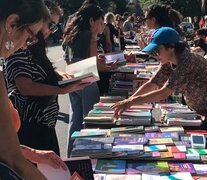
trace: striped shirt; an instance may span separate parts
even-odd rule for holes
[[[18,111],[22,122],[31,123],[40,123],[52,128],[55,127],[56,122],[59,110],[59,104],[58,106],[57,96],[26,96],[22,95],[18,89],[15,84],[15,79],[18,77],[25,77],[29,78],[34,82],[47,84],[51,85],[55,85],[54,80],[57,83],[54,70],[53,68],[52,71],[48,71],[48,67],[43,67],[42,61],[37,61],[33,59],[31,54],[29,50],[25,50],[23,51],[19,51],[9,58],[4,65],[4,73],[6,80],[8,91],[9,96],[14,106]]]

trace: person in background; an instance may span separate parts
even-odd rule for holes
[[[119,39],[121,52],[122,51],[126,50],[125,49],[125,42],[124,38],[123,27],[124,19],[122,18],[117,18],[116,21],[118,33],[118,36],[117,36]]]
[[[191,48],[192,52],[199,53],[204,52],[203,56],[205,53],[206,55],[207,49],[207,45],[205,39],[206,41],[207,32],[207,28],[202,28],[204,29],[200,29],[196,31],[196,36],[194,42],[194,47]]]
[[[109,12],[106,15],[105,13],[105,17],[104,17],[106,25],[104,31],[104,33],[106,41],[106,47],[105,51],[106,53],[109,52],[113,52],[115,51],[115,47],[114,36],[118,36],[118,31],[115,27],[114,25],[115,21],[115,17],[113,13]]]
[[[147,82],[140,87],[132,96],[125,100],[116,103],[111,107],[115,110],[114,114],[116,117],[120,116],[122,112],[131,106],[135,104],[140,104],[154,102],[158,102],[165,99],[175,91],[183,94],[185,98],[187,105],[194,110],[200,115],[206,118],[207,115],[207,98],[206,100],[207,92],[207,78],[206,80],[207,72],[207,61],[202,57],[196,54],[192,53],[185,47],[185,43],[180,41],[180,37],[177,31],[172,28],[168,27],[161,27],[156,30],[153,35],[150,42],[142,51],[148,52],[152,52],[157,58],[160,63],[160,67],[153,77]],[[207,129],[207,124],[206,119],[204,120],[202,128]]]
[[[71,25],[66,32],[67,32],[66,38],[69,45],[72,51],[72,61],[75,62],[83,60],[83,59],[95,56],[97,57],[97,67],[99,72],[107,71],[111,70],[114,66],[113,64],[109,66],[105,64],[105,59],[98,55],[97,46],[97,36],[100,32],[100,30],[103,26],[103,12],[100,7],[95,5],[89,4],[89,5],[81,7],[78,11]],[[68,138],[69,136],[68,151],[68,156],[70,156],[73,145],[73,141],[71,140],[71,136],[74,131],[80,131],[83,127],[83,118],[88,115],[88,112],[93,109],[93,105],[99,101],[100,93],[96,82],[81,91],[74,92],[69,94],[70,99],[71,103],[71,107],[73,112],[70,117],[69,124],[69,133]]]
[[[21,144],[40,150],[53,150],[58,156],[60,154],[55,127],[59,111],[58,98],[57,94],[64,94],[82,89],[88,84],[83,84],[79,82],[63,87],[58,87],[58,80],[69,79],[70,75],[66,73],[60,73],[56,72],[46,54],[46,49],[45,39],[53,32],[55,28],[54,24],[58,22],[60,17],[55,16],[58,13],[53,13],[49,22],[44,24],[43,28],[36,36],[37,44],[32,44],[25,50],[20,50],[10,57],[5,65],[5,75],[7,82],[9,97],[19,113],[21,121],[21,126],[18,135]],[[60,8],[55,10],[60,11]]]
[[[20,48],[24,47],[33,40],[34,35],[42,28],[44,22],[48,21],[50,16],[48,11],[42,0],[35,0],[37,1],[29,0],[13,0],[9,1],[5,0],[0,0],[0,54],[1,60],[7,58]],[[9,108],[9,101],[5,84],[4,74],[0,69],[0,82],[1,86],[0,91],[0,131],[0,161],[6,164],[10,167],[25,179],[29,179],[34,180],[38,179],[42,180],[46,179],[30,162],[26,160],[21,151],[20,146],[16,132],[15,127],[12,120],[11,110]],[[32,34],[28,32],[31,30]],[[1,174],[0,175],[1,180]]]

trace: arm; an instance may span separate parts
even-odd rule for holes
[[[110,38],[110,32],[108,26],[105,26],[105,28],[103,34],[105,35],[106,45],[106,52],[111,52],[112,50],[112,46]]]
[[[52,151],[50,151],[36,150],[23,145],[21,145],[21,149],[23,154],[25,158],[32,162],[37,163],[41,163],[48,164],[53,167],[56,168],[60,168],[60,167],[64,169],[65,170],[67,170],[67,166],[65,164],[58,155],[57,155]]]
[[[36,167],[35,167],[24,158],[21,152],[17,135],[13,123],[12,125],[12,120],[9,112],[8,97],[5,85],[4,77],[2,73],[0,73],[0,82],[1,86],[0,91],[0,122],[1,126],[0,135],[0,160],[5,163],[17,172],[21,176],[25,178],[26,179],[39,179],[43,180],[46,179],[37,169]]]
[[[152,83],[149,81],[146,82],[146,83],[139,87],[139,88],[130,98],[140,95],[145,94],[152,91],[159,88],[158,87],[156,84]]]
[[[27,96],[49,96],[68,93],[82,89],[89,84],[83,83],[81,81],[67,85],[68,86],[62,87],[54,86],[45,84],[34,82],[29,78],[21,76],[20,76],[15,79],[15,83],[18,89],[22,95]]]
[[[144,94],[136,96],[133,97],[128,99],[114,104],[112,107],[115,110],[114,115],[116,117],[117,117],[124,111],[131,106],[135,104],[140,104],[154,102],[159,101],[165,99],[170,95],[172,94],[173,90],[167,87],[167,81],[166,83],[161,89],[155,90],[151,92]]]

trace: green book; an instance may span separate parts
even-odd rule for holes
[[[196,154],[203,155],[207,155],[207,149],[198,149],[188,148],[187,150],[187,154]]]

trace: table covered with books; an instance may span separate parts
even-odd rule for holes
[[[178,179],[189,180],[197,178],[207,179],[207,151],[206,146],[202,148],[193,148],[191,142],[191,134],[202,134],[206,137],[207,131],[198,130],[201,123],[201,120],[197,114],[186,106],[178,103],[166,103],[146,104],[139,106],[135,106],[125,111],[119,119],[114,120],[113,115],[113,110],[109,108],[111,104],[123,97],[101,97],[101,102],[94,105],[94,108],[84,120],[87,128],[73,134],[74,144],[72,153],[72,157],[83,157],[88,156],[92,159],[92,163],[95,179],[104,179],[108,180],[117,179],[127,179],[134,180],[141,179],[145,180],[152,179]],[[160,113],[159,120],[152,120],[152,111],[155,107]]]

